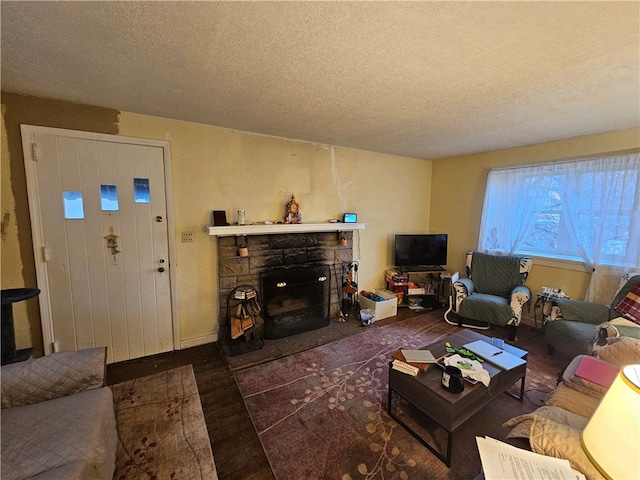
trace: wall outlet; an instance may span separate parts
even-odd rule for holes
[[[194,241],[194,232],[192,231],[183,231],[182,234],[182,243],[193,243]]]

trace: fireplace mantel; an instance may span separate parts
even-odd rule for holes
[[[347,231],[360,230],[365,229],[365,223],[336,223],[327,222],[323,223],[282,224],[262,224],[240,225],[218,226],[210,226],[206,227],[207,233],[212,236],[222,237],[226,236],[278,234],[315,232]]]

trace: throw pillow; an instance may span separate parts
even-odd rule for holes
[[[2,366],[1,400],[0,404],[3,409],[28,405],[69,395],[89,389],[102,387],[105,383],[106,359],[106,347],[98,347],[74,351],[56,352],[50,355],[23,362],[14,363]]]
[[[605,322],[600,324],[595,327],[596,332],[596,336],[593,343],[592,352],[596,352],[600,349],[608,345],[608,338],[620,337],[620,333],[616,326],[609,322]]]
[[[590,396],[585,395],[561,383],[558,387],[556,387],[546,400],[544,404],[561,408],[583,417],[590,418],[594,412],[600,400]]]
[[[631,289],[615,308],[615,309],[626,318],[640,325],[640,282]]]
[[[530,440],[530,444],[533,451],[537,453],[554,457],[568,460],[573,468],[578,470],[586,476],[587,480],[601,480],[603,477],[589,459],[582,448],[580,437],[580,430],[556,422],[552,420],[539,417],[535,417],[531,427]]]
[[[609,344],[596,352],[597,358],[621,367],[627,365],[640,363],[640,340],[632,337],[615,337],[608,339]]]

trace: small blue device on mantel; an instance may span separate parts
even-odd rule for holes
[[[344,213],[343,219],[343,223],[357,223],[357,214],[355,213]]]

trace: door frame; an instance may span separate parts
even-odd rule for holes
[[[38,151],[32,140],[34,134],[42,134],[113,143],[122,143],[161,148],[163,153],[163,160],[169,258],[169,269],[173,342],[173,350],[180,350],[180,327],[178,303],[176,245],[173,212],[174,212],[171,173],[170,142],[164,141],[65,129],[21,124],[22,143],[27,187],[37,285],[41,292],[38,298],[39,302],[44,351],[45,355],[52,353],[56,350],[54,338],[49,289],[47,263],[45,257],[45,245],[38,185],[37,157]]]

